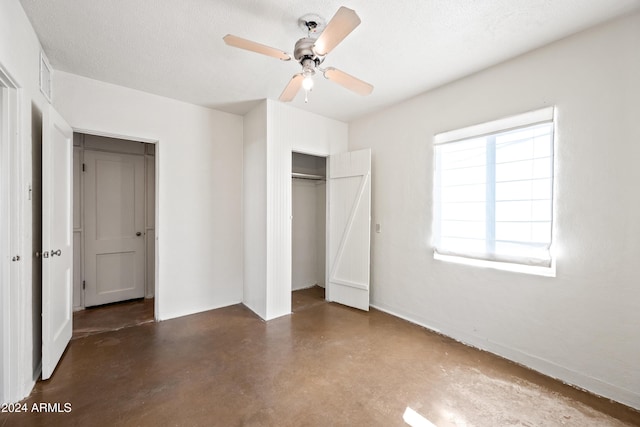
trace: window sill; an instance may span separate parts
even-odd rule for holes
[[[549,277],[556,277],[555,261],[552,262],[552,267],[529,266],[525,265],[474,259],[448,255],[442,255],[434,252],[433,256],[435,260],[484,268],[488,268],[519,273]]]

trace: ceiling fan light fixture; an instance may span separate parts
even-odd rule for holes
[[[314,85],[313,77],[312,79],[311,75],[306,75],[302,83],[302,86],[305,91],[311,91]]]

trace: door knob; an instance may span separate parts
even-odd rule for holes
[[[143,234],[140,232],[136,232],[136,236],[140,236]]]
[[[56,256],[61,256],[61,250],[59,249],[55,251],[53,251],[52,249],[51,254],[52,257],[58,255]]]

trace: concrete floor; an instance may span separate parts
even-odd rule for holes
[[[0,426],[114,426],[407,426],[402,415],[411,412],[427,426],[425,419],[437,426],[640,426],[640,412],[575,389],[490,354],[476,350],[376,310],[367,313],[322,301],[322,289],[314,288],[293,293],[293,315],[264,322],[241,304],[159,323],[147,323],[110,332],[97,333],[73,340],[52,378],[38,384],[25,402],[30,409],[36,403],[70,403],[69,413],[38,413],[0,414]]]
[[[88,335],[109,331],[114,331],[123,328],[154,321],[154,299],[139,299],[118,303],[88,308],[80,311],[74,312],[73,317],[73,339],[84,337]]]

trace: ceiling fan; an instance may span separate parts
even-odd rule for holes
[[[305,91],[305,102],[307,102],[307,96],[313,85],[312,77],[318,71],[322,72],[324,77],[360,95],[369,95],[373,89],[372,85],[333,67],[322,68],[321,65],[329,53],[362,22],[354,10],[341,6],[334,16],[325,26],[322,18],[316,15],[311,14],[301,17],[298,22],[300,27],[307,32],[307,37],[300,38],[295,44],[293,56],[287,52],[229,34],[222,38],[227,45],[251,51],[283,60],[288,61],[294,58],[302,67],[302,72],[295,74],[291,79],[279,97],[280,101],[291,102],[302,87]]]

